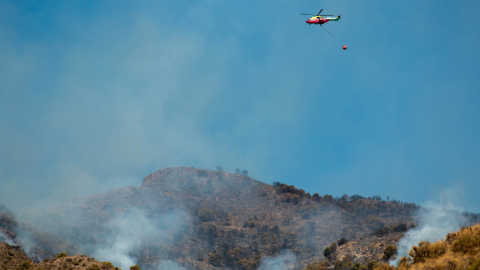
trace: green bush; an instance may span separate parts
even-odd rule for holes
[[[454,252],[462,252],[465,254],[469,253],[473,255],[475,248],[480,246],[480,238],[467,235],[464,235],[459,238],[452,243],[451,250]]]
[[[214,266],[216,266],[218,267],[222,265],[223,259],[222,255],[221,255],[217,253],[213,252],[209,254],[208,259],[208,263]]]
[[[61,258],[67,257],[67,254],[64,252],[62,252],[58,254],[55,258],[58,258],[56,259]]]
[[[428,258],[437,258],[444,254],[446,252],[446,248],[444,244],[440,243],[436,243],[432,244],[428,242],[420,241],[419,246],[415,246],[410,250],[409,255],[412,257],[413,263],[426,262],[424,261]]]
[[[351,269],[354,270],[368,270],[368,267],[367,266],[363,266],[363,265],[357,262],[355,263],[354,263]]]
[[[480,270],[480,259],[477,259],[472,265],[468,266],[468,270]]]
[[[341,246],[349,242],[348,241],[346,238],[342,238],[338,240],[337,243],[338,246]]]
[[[114,268],[113,264],[110,262],[103,262],[102,265],[102,269],[107,269]]]
[[[373,270],[375,267],[379,265],[379,263],[377,261],[373,260],[371,261],[369,261],[367,265],[367,269],[369,270]]]
[[[389,245],[385,248],[383,258],[386,261],[390,260],[397,252],[397,248],[396,247],[392,245]]]
[[[324,249],[323,255],[327,258],[329,258],[336,252],[337,248],[337,244],[335,242],[333,243],[329,246]]]
[[[30,261],[24,261],[21,265],[15,268],[15,270],[18,270],[31,269],[32,266]]]
[[[90,270],[100,270],[100,267],[97,265],[95,264],[91,266],[87,269]]]

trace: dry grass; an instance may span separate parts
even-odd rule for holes
[[[108,262],[101,262],[97,261],[93,258],[83,255],[68,256],[64,253],[62,253],[53,258],[40,263],[34,264],[32,269],[38,269],[40,268],[46,270],[51,269],[80,270],[113,270],[118,269],[112,263]]]
[[[450,270],[480,270],[480,224],[475,226],[463,228],[459,231],[447,235],[445,240],[434,243],[423,242],[419,243],[419,246],[413,247],[409,254],[413,258],[410,260],[405,258],[401,260],[397,269],[400,270],[439,270],[443,269]],[[378,269],[387,269],[385,268],[375,268]]]
[[[24,269],[39,270],[55,270],[59,269],[70,270],[117,270],[119,269],[109,262],[100,262],[85,255],[81,255],[69,256],[65,253],[60,253],[54,258],[45,260],[39,263],[34,263],[28,259],[21,249],[17,246],[12,246],[4,243],[0,243],[0,270],[20,270]]]

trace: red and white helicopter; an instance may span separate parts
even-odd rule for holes
[[[324,10],[322,8],[316,15],[312,14],[300,14],[303,15],[314,15],[305,21],[307,22],[306,23],[310,25],[315,24],[322,26],[323,29],[329,33],[335,40],[335,38],[329,31],[324,28],[323,27],[322,25],[330,21],[339,21],[341,17],[341,15],[322,15],[321,17],[320,13]],[[348,48],[344,45],[341,49],[345,50]]]
[[[318,15],[310,14],[300,14],[303,15],[313,15],[313,17],[309,18],[306,22],[306,23],[311,24],[317,24],[322,25],[330,21],[336,21],[340,20],[341,16],[342,15],[324,15],[320,16],[320,13],[324,10],[322,9],[316,14]]]

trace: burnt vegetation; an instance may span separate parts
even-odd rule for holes
[[[17,230],[29,232],[36,247],[27,254],[32,259],[40,261],[47,258],[57,261],[70,257],[55,258],[62,250],[68,254],[89,253],[94,246],[107,240],[105,235],[110,235],[107,225],[120,213],[133,209],[138,212],[155,228],[128,255],[135,258],[140,266],[145,269],[154,268],[163,261],[170,260],[187,269],[257,269],[265,256],[275,257],[285,250],[291,251],[297,260],[296,269],[322,269],[330,268],[341,269],[371,269],[376,263],[394,255],[393,251],[385,248],[402,237],[404,232],[414,226],[412,217],[418,208],[415,204],[383,199],[379,196],[365,197],[359,195],[336,197],[326,194],[321,196],[317,193],[311,194],[294,186],[278,182],[269,185],[251,178],[246,170],[237,169],[235,173],[227,173],[219,165],[215,171],[186,168],[170,168],[158,171],[146,177],[141,186],[124,188],[71,203],[48,214],[45,220],[59,235],[41,231],[16,223],[11,213],[1,220],[0,229],[7,232],[15,239]],[[86,258],[70,258],[80,266],[104,269],[115,269],[111,264],[88,264]],[[46,263],[42,268],[47,269]]]

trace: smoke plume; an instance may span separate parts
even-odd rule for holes
[[[15,244],[12,239],[9,239],[11,238],[7,236],[4,232],[0,230],[0,242],[5,243],[11,245],[15,245]]]
[[[105,242],[96,249],[94,253],[97,259],[109,261],[123,269],[128,269],[133,265],[138,265],[137,252],[148,242],[153,241],[160,245],[172,245],[170,237],[176,235],[188,223],[188,217],[184,212],[178,211],[173,211],[165,213],[158,217],[153,218],[148,216],[145,212],[139,209],[133,209],[114,217],[105,227],[105,231],[110,233],[103,236]],[[174,262],[168,261],[159,265],[160,269],[168,269],[163,265],[174,266]],[[177,267],[172,269],[182,269]]]
[[[449,233],[458,230],[463,226],[465,221],[460,211],[452,206],[442,207],[440,204],[428,203],[425,207],[421,209],[416,218],[418,226],[410,230],[406,233],[405,237],[400,240],[397,247],[398,251],[398,255],[394,260],[390,261],[390,265],[398,265],[399,260],[403,257],[407,257],[410,250],[413,246],[418,245],[420,241],[436,242],[441,240]]]
[[[175,262],[171,260],[166,260],[158,265],[157,270],[186,270],[186,268],[182,267]]]
[[[285,250],[281,252],[281,254],[275,257],[269,257],[269,256],[262,258],[261,263],[258,269],[261,270],[283,270],[294,269],[296,265],[296,258],[294,254],[289,250]]]

